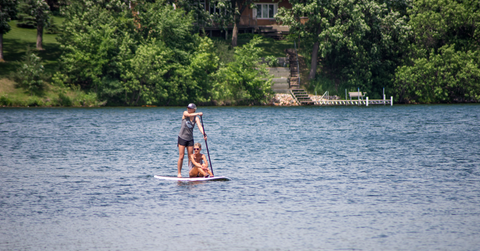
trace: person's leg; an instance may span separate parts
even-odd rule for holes
[[[178,144],[179,152],[179,158],[177,164],[178,172],[177,177],[181,178],[181,171],[183,163],[185,150],[185,146],[179,145]]]
[[[189,175],[191,178],[194,177],[202,177],[206,176],[206,174],[201,168],[195,167],[190,170]]]
[[[193,145],[185,147],[187,148],[188,158],[188,162],[189,164],[191,160],[191,156],[193,153],[193,147],[194,149]]]

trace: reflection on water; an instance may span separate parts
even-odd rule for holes
[[[245,250],[316,250],[320,249],[375,250],[476,250],[480,244],[480,105],[434,105],[398,106],[350,107],[214,107],[200,108],[208,136],[211,159],[216,174],[230,177],[232,181],[190,183],[157,180],[153,174],[176,176],[178,153],[176,142],[183,108],[24,109],[0,109],[0,250],[83,250],[87,249],[158,250],[222,250],[226,249]],[[195,139],[202,139],[197,129]]]

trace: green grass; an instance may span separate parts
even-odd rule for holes
[[[263,51],[260,55],[260,57],[274,56],[275,57],[286,57],[285,49],[294,48],[293,42],[287,39],[281,40],[276,40],[272,38],[263,37],[262,42],[257,46],[263,49]],[[253,34],[247,33],[248,34],[243,33],[239,34],[237,42],[238,46],[242,46],[247,43],[253,38]],[[231,45],[231,35],[228,40],[222,39],[224,38],[216,37],[212,38],[212,40],[223,43],[227,45]]]
[[[61,86],[55,86],[50,84],[46,84],[45,89],[40,95],[31,95],[22,88],[15,88],[16,83],[8,79],[4,78],[0,80],[0,107],[35,107],[39,106],[48,107],[62,106],[85,107],[96,107],[105,105],[106,103],[98,100],[95,93],[86,93],[77,86],[69,87]]]
[[[293,41],[289,41],[288,39],[280,40],[276,40],[272,38],[268,38],[264,37],[261,42],[258,46],[263,49],[263,51],[260,55],[260,57],[274,56],[277,57],[286,57],[285,49],[294,48]],[[239,46],[243,45],[247,43],[251,40],[251,38],[239,36],[238,43]]]
[[[55,86],[47,83],[44,92],[39,95],[31,95],[22,88],[16,88],[16,83],[7,78],[18,69],[20,60],[25,54],[28,46],[41,57],[47,75],[52,75],[56,70],[58,66],[58,60],[61,54],[60,45],[56,40],[57,34],[43,34],[43,51],[36,51],[36,29],[20,28],[16,26],[17,21],[12,21],[8,24],[12,27],[11,31],[4,35],[4,58],[6,62],[0,64],[0,107],[7,106],[68,106],[100,106],[105,104],[97,100],[96,95],[92,93],[88,94],[78,88],[61,86]],[[54,17],[54,23],[58,25],[62,23],[64,18],[58,17]]]
[[[36,47],[36,29],[20,28],[16,26],[17,21],[12,21],[9,23],[12,28],[8,33],[3,36],[4,40],[3,48],[4,58],[6,62],[0,64],[0,78],[9,76],[11,72],[13,72],[18,68],[18,63],[25,54],[27,46],[34,50]],[[52,74],[56,69],[58,65],[58,59],[60,55],[60,46],[56,39],[57,34],[43,34],[43,51],[37,51],[37,53],[41,58],[47,74]],[[59,25],[64,19],[60,17],[54,17],[54,22]]]

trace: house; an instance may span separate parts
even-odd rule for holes
[[[261,0],[253,2],[256,8],[249,8],[252,6],[246,6],[240,17],[240,22],[238,28],[238,33],[256,33],[271,37],[281,37],[281,36],[289,33],[289,27],[277,23],[274,17],[277,13],[279,8],[283,7],[286,8],[292,8],[292,6],[288,0]],[[227,38],[233,29],[233,24],[228,24],[228,27],[223,27],[217,24],[203,26],[201,27],[211,36],[221,36],[225,35]],[[211,14],[226,12],[226,9],[218,8],[215,3],[211,3],[207,0],[200,0],[200,5]]]

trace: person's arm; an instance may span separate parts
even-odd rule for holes
[[[200,131],[204,137],[205,140],[207,140],[207,137],[205,133],[204,132],[200,119],[197,117],[196,120],[196,124],[198,124],[198,127]]]
[[[188,111],[184,111],[183,116],[183,118],[188,117],[203,116],[203,113],[202,112],[196,113],[188,113]]]
[[[198,167],[199,168],[203,168],[201,164],[195,161],[194,154],[191,154],[190,156],[190,160],[194,166]]]
[[[203,153],[202,157],[204,164],[203,163],[202,168],[207,169],[208,169],[208,162],[206,157]]]

